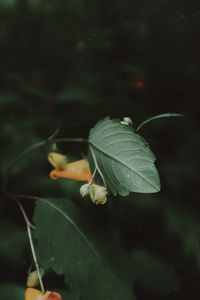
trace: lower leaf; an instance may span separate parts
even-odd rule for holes
[[[128,285],[117,275],[110,269],[103,259],[90,236],[89,231],[84,225],[84,220],[83,216],[76,206],[65,199],[61,200],[55,199],[38,199],[35,212],[34,218],[36,225],[36,234],[38,241],[41,258],[46,268],[50,267],[58,274],[63,274],[67,282],[74,291],[80,295],[80,299],[85,300],[91,299],[100,300],[119,300],[123,299],[130,300],[134,299],[133,293]]]

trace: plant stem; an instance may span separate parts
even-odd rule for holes
[[[103,175],[100,169],[99,168],[96,158],[91,146],[89,146],[89,148],[91,152],[94,162],[95,166],[95,170],[96,168],[94,175],[96,173],[96,169],[98,171],[101,177],[105,188],[107,189],[106,183]],[[93,178],[95,176],[92,176],[92,180]]]
[[[145,125],[150,122],[154,120],[163,118],[176,117],[184,117],[184,115],[179,113],[164,113],[162,114],[161,114],[151,117],[144,121],[136,128],[136,132],[137,132]]]
[[[38,277],[39,282],[42,293],[46,292],[45,291],[43,283],[42,278],[40,271],[39,265],[38,263],[36,254],[33,242],[31,230],[31,226],[32,228],[33,226],[30,222],[25,212],[23,207],[17,198],[13,196],[15,199],[21,211],[23,216],[26,223],[28,236],[31,250],[35,266]]]
[[[82,138],[64,138],[52,139],[48,138],[47,140],[39,142],[35,144],[34,144],[27,148],[18,155],[11,163],[8,167],[6,171],[7,174],[10,173],[10,172],[12,169],[18,162],[19,161],[28,154],[37,149],[50,143],[70,142],[87,142],[87,140]]]

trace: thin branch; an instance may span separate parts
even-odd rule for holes
[[[94,178],[96,174],[97,168],[95,164],[95,168],[90,181],[91,181],[92,184]]]
[[[100,169],[99,168],[96,158],[91,146],[89,146],[89,148],[90,150],[94,161],[95,167],[99,173],[103,181],[104,187],[107,189],[106,183],[103,175]]]
[[[46,139],[49,141],[50,141],[56,137],[54,136],[57,136],[59,134],[60,130],[60,128],[58,128]]]
[[[150,122],[154,120],[163,118],[176,117],[184,117],[184,115],[183,114],[175,113],[165,113],[151,117],[144,121],[136,128],[136,132],[137,132],[145,125]]]
[[[10,173],[10,172],[12,169],[17,163],[20,160],[28,154],[37,149],[50,143],[70,142],[87,142],[87,140],[82,138],[64,138],[52,139],[50,136],[47,140],[39,142],[35,144],[34,144],[27,148],[23,151],[11,162],[6,171],[6,173]]]
[[[30,245],[33,258],[36,270],[42,293],[46,292],[45,291],[39,266],[37,259],[37,258],[33,241],[32,237],[31,228],[32,227],[33,229],[33,225],[30,222],[27,216],[23,207],[17,198],[17,197],[12,196],[14,197],[21,211],[23,216],[26,223],[28,236]]]
[[[13,197],[16,201],[23,215],[24,219],[26,223],[30,228],[35,229],[35,226],[31,223],[26,214],[24,210],[24,209],[21,204],[17,198],[18,197],[14,197],[13,195]]]

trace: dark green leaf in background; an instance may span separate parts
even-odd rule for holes
[[[82,215],[76,207],[66,199],[40,199],[37,202],[34,218],[36,225],[36,235],[39,245],[40,255],[45,267],[50,267],[58,274],[63,274],[67,283],[74,292],[80,295],[80,299],[86,300],[90,299],[101,300],[108,300],[134,299],[130,287],[110,269],[103,259],[90,234],[89,230],[84,224]]]
[[[3,300],[12,300],[10,299],[17,300],[23,300],[24,298],[25,292],[25,288],[19,286],[15,284],[9,283],[1,283],[0,286],[0,299]]]
[[[144,193],[152,193],[160,191],[160,184],[158,172],[154,164],[155,157],[149,148],[145,140],[139,135],[135,133],[131,127],[121,124],[118,119],[105,118],[104,120],[98,122],[96,126],[90,131],[89,142],[90,146],[95,157],[99,168],[101,171],[106,183],[108,189],[115,195],[119,194],[123,196],[127,195],[130,191]]]
[[[27,234],[25,230],[26,229],[19,226],[19,225],[13,222],[2,220],[0,223],[0,260],[11,263],[13,267],[16,267],[20,269],[19,263],[22,258],[23,258],[25,252],[25,248],[27,244]]]

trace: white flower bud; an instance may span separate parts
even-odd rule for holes
[[[120,122],[122,125],[126,125],[132,127],[133,124],[131,118],[127,117],[124,117],[122,121]]]
[[[105,187],[103,186],[102,186],[95,184],[91,184],[90,188],[89,186],[89,191],[90,197],[93,203],[98,204],[104,204],[107,200],[107,191]]]
[[[91,184],[89,183],[85,184],[83,184],[80,188],[80,193],[82,197],[84,197],[89,194],[89,189]]]

